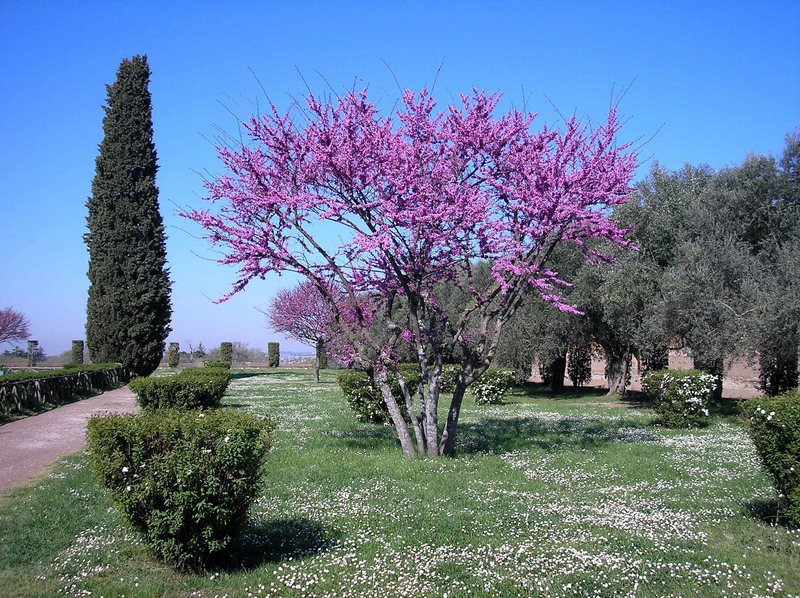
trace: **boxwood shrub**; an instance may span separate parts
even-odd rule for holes
[[[260,491],[262,469],[270,444],[271,421],[228,409],[210,411],[161,410],[154,413],[96,416],[89,421],[87,433],[89,453],[93,472],[108,489],[113,501],[127,522],[140,533],[145,544],[153,555],[182,571],[204,569],[214,557],[222,554],[245,524],[249,508]]]
[[[137,396],[137,402],[142,409],[150,411],[163,408],[186,409],[197,409],[217,407],[228,386],[230,375],[229,370],[221,368],[191,368],[182,371],[177,375],[158,378],[137,378],[131,381],[130,388]]]
[[[501,404],[507,391],[513,384],[515,373],[514,369],[504,368],[490,368],[469,386],[470,391],[476,404]]]
[[[642,389],[652,404],[665,426],[675,428],[686,428],[707,425],[709,417],[709,401],[716,384],[716,376],[697,370],[658,370],[647,372],[642,381]]]
[[[800,527],[800,392],[796,390],[774,397],[763,397],[750,399],[742,403],[742,411],[749,420],[749,432],[764,469],[771,478],[774,486],[779,495],[780,512],[793,527]]]
[[[346,370],[339,374],[338,381],[347,402],[359,421],[378,424],[391,423],[389,412],[379,390],[373,380],[367,372],[360,370]],[[418,366],[414,364],[403,364],[398,368],[406,380],[412,396],[416,394],[418,382]],[[390,375],[389,380],[393,395],[404,417],[407,417],[407,410],[400,386],[394,377]]]
[[[205,368],[214,369],[226,369],[231,370],[231,363],[219,360],[208,360],[203,362]]]

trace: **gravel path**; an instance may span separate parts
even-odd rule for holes
[[[85,435],[87,422],[93,414],[116,412],[137,412],[136,397],[126,386],[30,417],[0,425],[0,495],[10,487],[20,484],[45,471],[64,455],[83,449],[86,445]]]

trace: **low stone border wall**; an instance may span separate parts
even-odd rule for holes
[[[20,412],[24,409],[37,409],[48,403],[66,402],[82,395],[88,395],[99,390],[106,390],[127,382],[131,379],[129,369],[121,367],[99,370],[79,372],[56,376],[43,377],[4,383],[0,382],[0,413],[7,414],[15,412]]]

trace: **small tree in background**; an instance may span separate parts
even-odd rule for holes
[[[25,340],[30,336],[30,322],[21,312],[15,311],[11,306],[0,310],[0,343]]]
[[[180,346],[178,342],[170,342],[168,350],[168,366],[171,368],[176,368],[179,366],[180,358]]]
[[[85,345],[83,340],[72,340],[72,346],[70,356],[70,363],[77,364],[84,364],[84,355]]]
[[[40,350],[38,345],[38,341],[34,340],[29,340],[27,344],[28,366],[32,367],[36,365],[38,360]]]
[[[220,361],[231,365],[233,358],[233,342],[222,342],[220,345]]]
[[[268,366],[278,368],[280,363],[280,350],[278,342],[268,342]]]
[[[315,382],[319,384],[319,370],[327,365],[327,355],[324,347],[330,337],[333,314],[323,294],[310,281],[304,281],[287,290],[280,290],[270,302],[266,313],[270,327],[276,332],[280,332],[297,341],[315,348]]]
[[[148,87],[150,72],[146,57],[136,56],[121,62],[115,83],[109,87],[103,126],[104,136],[99,148],[91,196],[87,202],[89,231],[83,236],[89,251],[89,294],[87,304],[86,340],[93,362],[118,362],[130,368],[135,375],[147,376],[157,368],[163,356],[171,318],[170,283],[167,269],[164,227],[159,211],[158,192],[155,182],[157,163],[153,137],[151,96]]]

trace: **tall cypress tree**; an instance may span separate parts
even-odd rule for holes
[[[163,222],[159,211],[158,192],[155,182],[157,162],[153,136],[151,97],[148,87],[150,72],[146,56],[136,56],[121,62],[115,83],[107,88],[108,97],[103,122],[104,138],[100,145],[91,195],[88,199],[88,232],[83,236],[89,251],[89,290],[87,306],[86,338],[92,362],[116,361],[130,368],[134,374],[145,376],[155,370],[161,359],[170,327],[171,310],[169,273],[166,267],[166,248]]]

